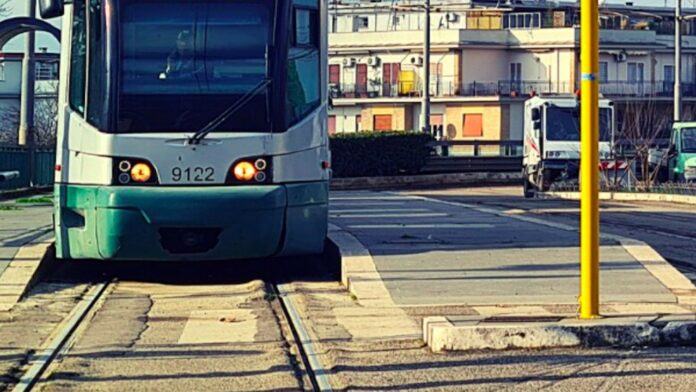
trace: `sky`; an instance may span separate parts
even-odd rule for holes
[[[43,47],[47,47],[49,51],[56,52],[59,50],[59,46],[53,37],[45,33],[38,33],[36,36],[37,48]],[[12,10],[10,17],[15,16],[26,16],[26,10],[27,0],[9,0],[9,6]],[[632,0],[635,6],[662,6],[673,7],[676,0]],[[6,52],[19,52],[23,51],[23,38],[19,36],[7,43],[5,47],[0,50]],[[696,0],[683,0],[683,7],[696,8]],[[625,3],[626,0],[599,0],[600,4],[605,3],[613,3],[620,4]],[[50,22],[60,28],[60,17]]]

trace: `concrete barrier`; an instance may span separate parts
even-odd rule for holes
[[[640,201],[661,202],[665,202],[696,205],[696,195],[658,194],[660,193],[639,193],[617,192],[600,192],[600,200],[627,201]],[[545,192],[539,194],[539,197],[546,198],[558,198],[572,200],[580,200],[580,192]]]

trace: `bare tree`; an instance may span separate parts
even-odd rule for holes
[[[58,104],[57,99],[58,81],[47,81],[41,83],[41,88],[37,91],[35,104],[33,137],[35,146],[41,148],[55,148],[58,119]],[[18,106],[13,105],[4,107],[0,110],[0,144],[4,144],[17,145],[17,134],[19,123],[20,110]]]
[[[37,147],[50,148],[55,147],[58,122],[58,101],[57,97],[58,89],[58,80],[46,81],[41,83],[42,87],[36,96],[34,116],[34,142]]]
[[[9,4],[10,0],[3,0],[1,1],[0,2],[0,16],[6,16],[10,14],[12,10],[11,6]]]
[[[628,164],[630,175],[638,180],[636,184],[649,190],[658,180],[660,173],[668,158],[667,154],[655,154],[656,148],[669,141],[660,139],[669,138],[669,128],[671,124],[671,114],[669,105],[660,105],[653,99],[644,101],[630,101],[622,105],[616,141],[618,156]]]

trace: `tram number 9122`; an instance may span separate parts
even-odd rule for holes
[[[210,182],[214,181],[214,167],[188,167],[184,168],[178,167],[174,167],[171,172],[172,181],[177,182]]]

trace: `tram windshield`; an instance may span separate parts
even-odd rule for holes
[[[554,106],[550,106],[546,112],[547,124],[546,139],[554,141],[580,141],[581,137],[580,126],[580,111],[575,108],[570,108]],[[611,110],[607,108],[600,108],[599,112],[600,134],[600,141],[611,141],[612,114]]]
[[[238,99],[258,86],[267,77],[267,59],[272,35],[273,5],[272,0],[200,1],[120,0],[120,88],[118,126],[119,132],[191,132],[202,128]],[[269,120],[271,116],[268,102],[272,85],[249,101],[244,109],[237,112],[216,128],[214,132],[261,132],[270,130]]]

